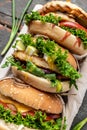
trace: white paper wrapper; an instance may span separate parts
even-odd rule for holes
[[[81,65],[81,68],[80,69],[82,77],[77,81],[78,90],[77,91],[74,87],[70,90],[68,98],[68,103],[66,105],[65,110],[65,114],[67,121],[68,127],[67,125],[67,130],[70,130],[70,128],[74,118],[78,112],[79,109],[82,103],[85,93],[87,89],[87,56],[84,61]]]
[[[82,56],[77,56],[75,55],[76,58],[80,60],[84,58],[85,56],[85,59],[82,63],[80,67],[80,69],[82,77],[77,81],[78,89],[77,91],[74,87],[70,90],[68,97],[68,103],[66,105],[65,110],[65,114],[67,121],[67,130],[70,130],[70,128],[74,118],[78,112],[79,109],[82,103],[85,93],[87,89],[87,54],[86,54]],[[13,48],[10,48],[6,55],[2,61],[0,65],[0,79],[4,78],[4,77],[8,76],[9,72],[10,67],[9,69],[9,67],[7,68],[2,69],[1,66],[1,65],[5,63],[6,57],[10,56],[13,52],[14,51]],[[28,32],[28,29],[26,25],[24,25],[20,33],[24,33],[23,34]],[[43,5],[39,5],[39,4],[35,6],[34,10],[37,10],[41,8],[42,6]]]

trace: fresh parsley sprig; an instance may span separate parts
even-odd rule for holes
[[[22,22],[24,16],[28,8],[31,4],[33,0],[29,0],[21,15],[19,19],[21,20],[16,19],[15,8],[15,0],[12,0],[12,29],[9,40],[5,47],[1,53],[1,55],[4,55],[7,51],[15,38],[19,29]]]

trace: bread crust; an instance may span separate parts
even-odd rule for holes
[[[70,2],[62,1],[52,1],[47,3],[38,11],[42,14],[45,14],[49,12],[55,12],[56,11],[65,12],[73,16],[74,16],[75,19],[81,24],[86,27],[87,27],[87,14],[83,9],[76,5]]]
[[[14,75],[22,80],[26,83],[36,88],[46,92],[55,93],[59,93],[56,87],[52,87],[51,84],[52,83],[48,80],[41,77],[38,77],[28,72],[22,71],[17,69],[17,67],[13,66],[12,67],[12,72]],[[69,82],[67,81],[63,82],[61,82],[62,84],[62,90],[59,92],[64,92],[69,91],[70,87],[69,86]]]
[[[35,34],[42,34],[47,36],[51,39],[55,41],[62,46],[68,49],[74,53],[77,54],[81,55],[87,53],[87,49],[84,49],[84,47],[81,41],[78,40],[78,38],[65,30],[51,23],[42,23],[42,22],[38,20],[33,20],[35,21],[31,21],[31,23],[29,25],[29,29],[30,33]]]
[[[61,12],[54,12],[56,13],[52,12],[51,13],[52,15],[58,18],[59,17],[61,17],[61,20],[66,21],[76,22],[75,21],[75,19],[71,17],[68,16],[68,15]],[[46,14],[45,15],[45,16],[50,14],[50,12]]]
[[[16,51],[13,53],[13,56],[15,59],[19,59],[21,61],[30,61],[36,65],[42,68],[48,69],[53,71],[59,73],[59,71],[57,67],[56,68],[55,64],[52,65],[53,67],[50,66],[48,62],[43,59],[36,56],[30,56],[25,53],[25,52],[20,51]],[[72,66],[76,69],[77,69],[77,63],[75,59],[71,53],[69,51],[68,54],[67,60],[71,65]],[[61,48],[63,52],[64,50],[65,52],[65,49]]]
[[[40,91],[34,88],[33,88],[29,85],[21,84],[17,83],[14,79],[10,78],[6,78],[8,79],[1,80],[0,83],[0,93],[5,96],[7,96],[19,102],[24,104],[37,110],[47,111],[45,112],[50,113],[57,114],[61,113],[63,108],[61,100],[55,95],[53,94],[48,94]]]

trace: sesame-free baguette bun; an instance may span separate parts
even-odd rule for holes
[[[84,49],[84,46],[82,42],[74,35],[58,26],[51,23],[44,23],[38,20],[34,20],[30,22],[28,26],[29,28],[29,32],[33,34],[41,34],[49,37],[50,39],[55,41],[60,45],[66,48],[75,54],[81,55],[87,53],[87,49]]]
[[[33,108],[37,110],[41,110],[46,112],[49,113],[57,114],[62,113],[63,105],[62,107],[62,102],[56,95],[52,94],[48,94],[40,91],[36,89],[31,87],[30,85],[26,85],[21,83],[19,83],[16,81],[14,80],[16,79],[8,78],[6,79],[0,80],[0,93],[5,96],[12,98],[12,99],[17,101],[18,102]]]
[[[60,90],[56,90],[59,88],[55,87],[52,87],[51,82],[48,80],[44,78],[36,76],[28,72],[22,71],[23,70],[18,70],[17,67],[13,66],[12,67],[12,73],[17,77],[22,80],[26,83],[36,88],[46,92],[54,93],[65,92],[69,90],[70,89],[69,84],[69,83],[70,82],[66,81],[61,82],[62,88],[62,90],[58,89]]]
[[[66,13],[65,12],[70,15],[74,17],[77,21],[78,22],[82,25],[86,27],[87,29],[87,14],[83,9],[76,5],[70,2],[62,1],[61,1],[55,0],[57,1],[52,1],[47,3],[39,10],[40,14],[46,14],[46,13],[58,11],[62,12]]]

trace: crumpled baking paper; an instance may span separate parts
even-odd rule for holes
[[[79,60],[85,59],[84,60],[80,65],[80,72],[82,76],[81,77],[77,82],[78,90],[75,89],[75,87],[71,87],[73,88],[69,91],[68,97],[68,101],[65,107],[65,114],[67,122],[67,130],[70,130],[70,128],[74,119],[74,118],[78,112],[79,109],[83,101],[83,99],[85,95],[85,93],[87,89],[87,77],[86,79],[87,75],[87,54],[86,54],[82,56],[76,56],[75,54],[75,57]],[[8,76],[9,70],[11,68],[6,68],[2,69],[0,66],[0,80],[1,79],[7,76]],[[11,47],[2,61],[0,65],[1,67],[1,65],[5,63],[6,57],[10,56],[13,52],[15,50],[12,48]],[[20,33],[27,33],[28,31],[28,29],[26,25],[24,25]],[[39,9],[43,6],[41,5],[39,5],[39,4],[35,6],[34,11]]]
[[[65,110],[65,114],[67,122],[67,130],[70,130],[70,128],[72,124],[74,118],[78,112],[79,109],[83,101],[83,99],[85,95],[85,93],[87,89],[87,58],[86,56],[83,62],[82,61],[80,68],[81,77],[82,78],[78,79],[77,83],[78,89],[77,91],[74,86],[69,92],[68,99],[68,103],[66,105]],[[84,56],[80,57],[80,58],[84,58],[82,57]]]
[[[81,70],[79,70],[81,74],[81,78],[79,78],[76,84],[77,84],[78,88],[78,89],[77,91],[75,87],[71,87],[73,88],[69,91],[68,96],[68,102],[65,107],[65,113],[67,124],[67,130],[70,130],[70,128],[75,117],[78,112],[81,105],[83,101],[83,99],[85,95],[87,88],[87,77],[86,79],[87,75],[87,54],[85,54],[81,56],[75,55],[73,56],[75,56],[77,60],[82,60],[82,64],[81,62],[79,69]],[[35,10],[37,10],[41,8],[43,6],[39,5],[36,5],[34,9]],[[84,58],[84,62],[83,60]]]

